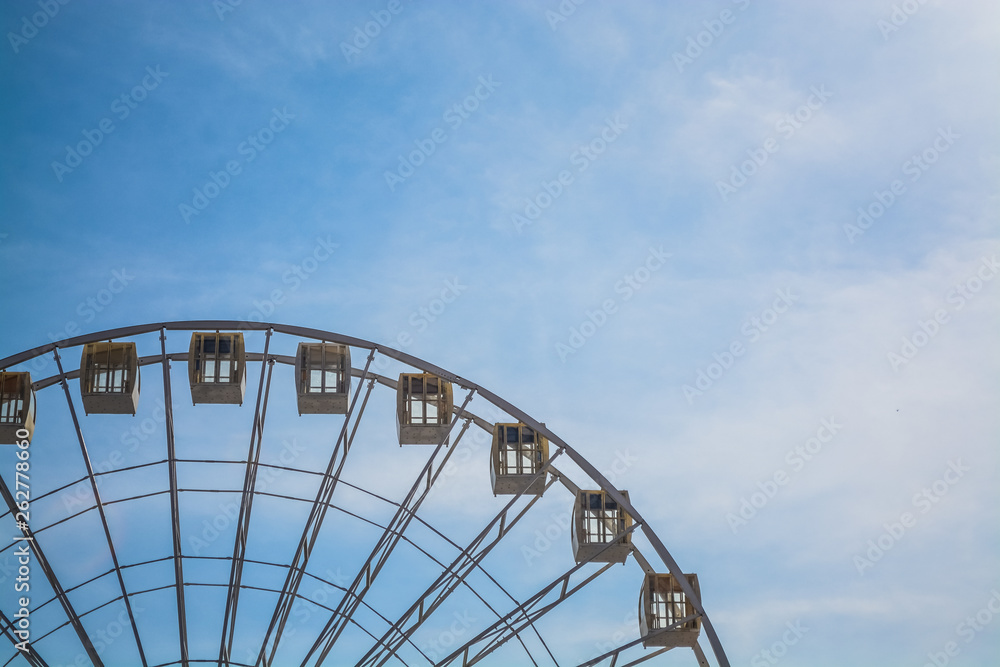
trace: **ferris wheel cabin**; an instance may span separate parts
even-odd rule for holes
[[[138,360],[135,343],[107,341],[86,344],[82,350],[79,380],[83,405],[86,414],[129,414],[134,415],[137,409],[140,389],[140,380]]]
[[[24,372],[0,372],[0,444],[14,444],[25,440],[30,441],[34,431],[36,406],[35,401],[35,393],[31,386],[30,373]]]
[[[592,561],[597,562],[624,563],[632,549],[630,528],[632,524],[632,519],[617,502],[603,490],[582,490],[578,493],[573,513],[572,532],[572,545],[576,562]],[[628,500],[628,491],[619,492]]]
[[[397,386],[397,429],[400,445],[413,444],[439,444],[445,439],[449,429],[453,411],[452,383],[429,373],[401,373]]]
[[[693,604],[681,588],[677,579],[669,574],[646,574],[640,594],[639,611],[640,635],[643,639],[643,647],[693,647],[696,643],[701,627],[701,616],[671,627],[686,618],[697,615]],[[697,574],[684,574],[697,596],[701,595]]]
[[[494,425],[490,467],[491,484],[494,495],[506,494],[513,495],[521,493],[541,496],[545,488],[546,476],[537,474],[548,460],[548,440],[523,423],[498,423]]]
[[[188,358],[188,366],[192,400],[194,404],[242,404],[246,387],[246,372],[244,340],[242,333],[209,333],[197,332],[192,334]]]
[[[348,410],[351,378],[351,360],[349,347],[338,344],[321,343],[317,344],[299,343],[296,356],[297,397],[299,414],[346,414]]]

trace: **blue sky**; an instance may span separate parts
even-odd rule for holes
[[[0,246],[5,314],[0,357],[81,333],[156,321],[207,319],[262,320],[320,328],[393,346],[485,386],[546,424],[624,488],[686,571],[698,571],[705,603],[734,665],[763,665],[777,642],[785,665],[923,665],[955,642],[951,665],[989,665],[1000,647],[997,620],[970,634],[962,623],[987,607],[998,581],[997,332],[998,10],[988,2],[655,2],[325,3],[242,1],[145,3],[5,2],[2,8],[3,147]],[[399,500],[422,454],[392,446],[392,396],[383,389],[382,418],[348,479]],[[592,655],[594,639],[638,632],[624,617],[635,607],[639,570],[632,563],[579,608],[622,597],[581,641],[568,613],[548,626],[570,655]],[[426,512],[463,536],[496,511],[481,462],[469,456]],[[162,458],[162,422],[134,448],[114,449],[130,422],[85,421],[97,460],[120,451],[117,468]],[[188,407],[184,431],[221,430],[205,448],[238,459],[247,447],[245,409],[209,417]],[[48,436],[39,428],[36,466],[53,465],[52,486],[63,472],[57,446],[76,446],[64,413]],[[499,558],[494,567],[516,586],[559,575],[569,552],[527,574]],[[373,542],[363,528],[339,517],[357,547],[337,563],[349,580]],[[566,493],[548,495],[523,545],[567,503]],[[167,538],[122,540],[141,558],[170,549]],[[358,508],[387,519],[386,507],[365,494],[343,492]],[[106,557],[95,542],[92,566],[68,557],[60,566],[79,578]],[[325,437],[319,422],[287,417],[288,432]],[[60,527],[64,539],[87,542],[95,533],[81,521]],[[65,413],[65,399],[53,388],[40,392],[40,406]],[[915,520],[897,539],[882,536],[907,511]],[[216,515],[216,504],[193,493],[190,512]],[[868,567],[865,554],[881,537],[893,547]],[[268,455],[279,456],[284,438],[279,430],[264,439]],[[78,592],[81,607],[110,595],[97,589]],[[795,644],[780,645],[796,622],[809,629]],[[407,590],[409,573],[400,565],[386,579]],[[136,421],[154,415],[154,381]],[[663,664],[694,664],[690,653],[673,652]],[[280,522],[284,509],[262,503],[261,514]],[[123,474],[121,493],[149,481]],[[2,452],[4,479],[10,479],[14,454]],[[139,348],[152,355],[159,342],[146,335]],[[327,453],[311,452],[307,464],[323,467]],[[251,366],[248,387],[254,393],[260,366]],[[78,649],[67,635],[65,665]]]

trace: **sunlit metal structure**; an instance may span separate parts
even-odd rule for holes
[[[246,357],[242,332],[217,332],[211,333],[196,332],[191,335],[189,353],[187,357],[192,403],[238,404],[242,406],[246,389]]]
[[[17,433],[23,434],[23,439],[30,440],[34,431],[35,407],[35,395],[32,387],[30,373],[12,373],[0,371],[0,444],[13,444],[22,439]]]
[[[526,424],[514,423],[496,423],[494,426],[490,462],[491,483],[494,494],[523,494],[540,495],[545,491],[545,476],[539,474],[548,459],[548,440]]]
[[[645,647],[660,646],[669,647],[694,646],[700,632],[701,619],[695,611],[693,604],[672,574],[646,574],[640,594],[639,608],[640,632]],[[700,590],[697,574],[683,575],[690,587],[700,596]],[[659,632],[665,628],[673,628],[668,632]]]
[[[617,491],[626,501],[621,503],[608,491],[600,490],[579,490],[574,506],[571,538],[574,556],[577,562],[594,562],[624,563],[632,551],[631,536],[632,518],[626,508],[628,497],[627,491]]]
[[[99,332],[36,347],[0,360],[0,426],[22,439],[32,423],[35,439],[0,452],[34,452],[39,460],[58,441],[60,461],[79,460],[79,476],[50,482],[42,470],[35,470],[31,501],[38,510],[25,522],[12,464],[0,470],[0,490],[7,508],[0,520],[19,540],[0,549],[0,559],[27,543],[35,573],[31,643],[20,644],[14,601],[0,609],[0,626],[10,642],[2,664],[55,665],[73,663],[98,665],[384,665],[561,664],[625,666],[652,661],[672,648],[693,649],[692,664],[711,665],[698,642],[702,630],[718,667],[730,665],[703,605],[697,577],[684,573],[627,495],[541,422],[476,383],[401,351],[334,332],[278,324],[226,321],[159,322]],[[630,638],[583,660],[565,632],[546,635],[547,621],[578,602],[616,565],[623,562],[640,587],[639,618]],[[463,543],[449,537],[450,525],[436,526],[423,516],[468,434],[481,431],[492,445],[483,452],[470,445],[461,454],[478,461],[496,504]],[[366,445],[362,418],[393,392],[398,443],[424,446],[395,450],[415,461],[416,472],[391,499],[348,481],[344,465]],[[573,561],[526,593],[526,581],[494,577],[499,552],[549,518],[536,509],[554,495],[572,512],[572,528],[563,547],[538,556],[555,562],[572,547]],[[303,422],[319,420],[332,441],[324,464],[305,467],[263,459],[268,425],[284,409]],[[139,420],[93,413],[135,413],[135,402],[155,401],[156,428],[147,429],[145,420],[123,432],[121,443],[136,442],[156,454],[147,462],[115,468],[95,463],[87,444],[102,443],[101,420]],[[179,455],[196,416],[204,414],[211,426],[234,410],[202,403],[242,404],[247,441],[239,455],[224,459]],[[73,526],[88,526],[87,545],[107,567],[82,582],[67,554],[82,546]],[[168,517],[169,535],[149,537],[164,552],[138,554],[150,545],[136,539],[137,529]],[[207,498],[225,494],[236,499],[195,537]],[[77,410],[94,387],[114,394],[112,408]],[[186,370],[193,406],[176,401],[172,366]],[[159,366],[163,394],[152,395],[150,368],[140,400],[137,376],[143,366]],[[267,503],[280,502],[302,514],[303,521],[276,520]],[[356,522],[357,531],[331,534],[329,512]],[[271,382],[276,368],[287,367],[295,379],[295,391]],[[77,442],[45,439],[57,421]],[[52,374],[33,377],[16,371],[18,366],[52,367]],[[81,369],[64,368],[63,357],[81,347]],[[351,572],[331,574],[331,558],[353,561]],[[468,611],[459,632],[452,617],[458,599]],[[259,370],[255,393],[245,396],[247,370]],[[212,530],[225,553],[202,553]],[[404,366],[396,378],[375,372],[384,363]],[[295,493],[274,488],[277,475],[288,475]],[[558,464],[561,459],[585,478],[581,487]],[[406,575],[380,587],[391,567]],[[69,386],[78,377],[85,392],[77,400]],[[215,487],[193,488],[189,479],[208,479]],[[635,608],[635,586],[619,592]],[[384,474],[403,465],[380,459]],[[114,613],[113,619],[103,632],[97,620]],[[196,434],[207,442],[232,434]],[[191,597],[218,591],[195,605]],[[249,351],[243,334],[260,344]],[[362,514],[370,504],[382,513]],[[588,619],[603,610],[586,609]]]
[[[85,344],[82,351],[79,380],[81,397],[86,414],[135,414],[138,404],[140,388],[140,375],[135,343],[131,342],[121,342],[104,341]]]
[[[432,373],[400,373],[397,385],[397,429],[400,445],[411,444],[436,444],[443,441],[447,444],[448,435],[450,431],[453,411],[453,398],[451,382]]]

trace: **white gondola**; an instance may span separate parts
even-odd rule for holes
[[[0,372],[0,444],[16,444],[22,441],[30,441],[33,435],[35,423],[35,413],[36,407],[34,391],[31,386],[30,372]]]
[[[643,639],[643,647],[693,647],[696,643],[701,627],[701,618],[697,617],[684,622],[676,627],[669,627],[687,618],[697,615],[692,602],[680,587],[678,580],[670,574],[646,574],[640,595],[639,608],[640,635]],[[684,575],[697,595],[701,595],[696,573]]]
[[[632,519],[619,504],[603,490],[580,490],[574,507],[572,526],[572,544],[575,561],[582,562],[589,560],[597,562],[624,563],[632,550],[631,533],[626,533],[632,525]],[[619,492],[628,499],[627,491]]]
[[[246,370],[244,342],[242,333],[209,333],[197,332],[192,334],[188,359],[189,378],[193,403],[224,404],[242,404],[245,395],[246,383]]]
[[[351,365],[350,348],[344,345],[325,343],[311,344],[299,343],[296,356],[297,397],[299,414],[346,414],[349,403],[351,376]]]
[[[495,495],[524,493],[534,495],[541,495],[545,489],[546,476],[537,474],[548,460],[548,440],[523,423],[496,423],[494,427],[490,466],[492,490]]]
[[[411,444],[439,444],[448,432],[453,410],[452,384],[430,373],[401,373],[397,387],[397,429],[400,445]]]
[[[122,342],[107,341],[86,344],[82,350],[79,380],[85,414],[136,414],[140,390],[140,374],[135,342]]]

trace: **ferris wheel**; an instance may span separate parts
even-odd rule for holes
[[[246,665],[563,665],[710,664],[699,641],[705,639],[718,667],[730,665],[703,605],[698,575],[682,570],[624,491],[540,421],[470,380],[388,346],[327,331],[270,323],[184,321],[147,324],[99,332],[36,347],[0,360],[0,521],[12,539],[0,550],[1,624],[6,639],[1,665]]]

